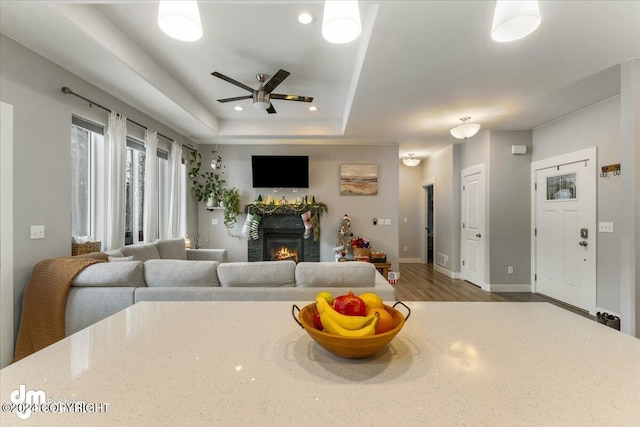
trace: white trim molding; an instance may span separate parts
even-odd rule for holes
[[[460,279],[461,277],[461,273],[459,272],[454,272],[435,264],[434,265],[434,270],[450,278],[455,279]]]
[[[399,263],[423,263],[421,258],[399,258]]]
[[[14,355],[14,269],[13,244],[14,236],[13,221],[13,106],[4,102],[0,102],[0,193],[0,240],[0,319],[0,368],[3,368],[11,363]]]
[[[531,292],[531,284],[490,284],[489,287],[491,292]]]

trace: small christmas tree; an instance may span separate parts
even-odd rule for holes
[[[345,214],[342,219],[338,229],[336,243],[337,245],[334,249],[336,261],[344,261],[347,251],[351,244],[351,238],[353,237],[353,233],[350,231],[351,221],[349,216]]]

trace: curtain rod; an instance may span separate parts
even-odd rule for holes
[[[93,101],[85,97],[74,92],[68,87],[62,87],[62,93],[73,95],[87,102],[91,105],[94,105],[110,113],[112,112],[112,110]],[[146,130],[149,130],[149,128],[127,117],[127,120],[140,127]],[[157,131],[158,136],[160,136],[170,141],[174,141],[174,139],[167,136]],[[195,152],[197,150],[185,144],[181,144],[183,147]]]

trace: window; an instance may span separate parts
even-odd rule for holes
[[[126,173],[125,186],[126,184],[125,221],[125,244],[127,245],[144,241],[143,230],[144,194],[145,158],[144,146],[142,142],[127,138]],[[151,240],[155,239],[154,235]]]
[[[105,224],[105,183],[106,177],[104,131],[103,126],[72,115],[71,150],[72,180],[72,237],[90,236],[97,241],[103,241]],[[145,150],[143,141],[128,137],[127,144],[125,178],[125,245],[144,242],[143,227],[145,159]],[[158,238],[166,238],[170,197],[170,177],[167,152],[158,148],[158,228],[150,240]],[[186,222],[187,173],[184,162],[181,169],[182,198],[180,205],[182,214],[181,235],[185,234]]]
[[[99,215],[96,209],[99,203],[98,196],[96,189],[102,180],[98,174],[102,169],[103,137],[104,130],[102,126],[96,124],[74,116],[72,118],[71,143],[72,189],[72,236],[76,237],[89,236],[99,241],[102,236],[102,229],[98,225]]]

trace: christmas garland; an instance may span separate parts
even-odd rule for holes
[[[317,202],[311,203],[305,203],[297,204],[293,203],[281,204],[272,203],[268,204],[256,202],[245,206],[245,212],[254,214],[267,215],[299,215],[307,211],[310,211],[315,214],[319,214],[323,212],[329,212],[326,204]]]

